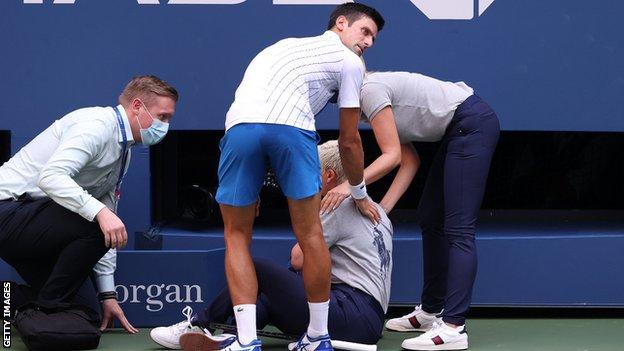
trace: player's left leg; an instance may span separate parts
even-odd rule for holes
[[[330,270],[331,266],[329,252],[324,239],[320,219],[320,197],[319,192],[321,188],[320,166],[317,145],[320,138],[316,132],[304,130],[288,126],[279,126],[279,132],[275,131],[276,141],[267,146],[271,166],[275,172],[276,178],[284,193],[287,197],[293,230],[304,255],[303,275],[304,285],[308,301],[310,314],[310,321],[307,332],[303,337],[301,345],[308,344],[306,350],[316,350],[331,349],[331,345],[327,331],[330,285]]]

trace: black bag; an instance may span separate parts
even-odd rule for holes
[[[14,319],[14,325],[20,334],[23,341],[30,351],[44,350],[48,351],[61,350],[78,350],[97,349],[101,334],[99,327],[100,318],[98,313],[85,306],[76,304],[63,304],[52,307],[45,307],[35,303],[31,303],[20,308]]]

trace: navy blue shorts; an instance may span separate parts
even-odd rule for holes
[[[275,173],[276,179],[283,192],[288,198],[298,200],[312,196],[319,192],[322,185],[320,173],[320,164],[317,147],[320,138],[316,132],[305,130],[287,125],[255,123],[245,123],[236,125],[228,130],[220,142],[221,155],[218,172],[219,182],[216,198],[217,202],[221,204],[240,207],[250,205],[256,202],[265,179],[267,168],[271,167]]]

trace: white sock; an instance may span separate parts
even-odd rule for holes
[[[313,337],[318,337],[323,335],[328,334],[327,323],[328,325],[328,320],[329,300],[325,302],[316,303],[312,303],[308,302],[310,314],[310,320],[307,332],[308,336]]]
[[[238,341],[242,344],[246,345],[257,338],[256,329],[256,304],[240,304],[233,307],[234,312],[237,326],[238,336]]]

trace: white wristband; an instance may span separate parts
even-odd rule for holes
[[[350,184],[350,191],[353,198],[357,200],[367,197],[367,193],[365,181],[364,180],[359,184],[354,186]]]

